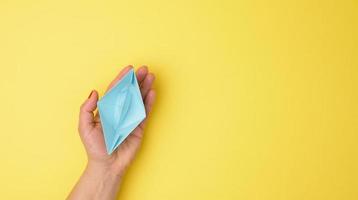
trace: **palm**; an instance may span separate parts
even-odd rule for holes
[[[111,162],[118,163],[117,167],[126,167],[134,157],[135,153],[140,148],[141,141],[143,134],[143,130],[141,127],[137,127],[123,142],[113,154],[109,155],[107,154],[101,123],[102,122],[98,121],[90,132],[91,137],[88,137],[85,142],[89,145],[88,152],[91,157],[96,160],[101,161],[107,161]]]
[[[104,163],[116,168],[116,170],[123,171],[130,163],[133,159],[136,153],[140,146],[143,135],[144,121],[137,127],[130,134],[111,155],[108,155],[106,150],[104,138],[100,119],[98,113],[93,116],[93,112],[95,109],[93,104],[91,108],[92,116],[92,121],[89,126],[81,125],[81,115],[80,118],[80,124],[79,128],[82,140],[85,146],[89,159],[96,162]],[[142,95],[146,109],[147,115],[150,110],[154,99],[154,92],[151,88],[154,80],[154,76],[148,73],[146,68],[143,67],[137,70],[137,77],[141,90]],[[119,75],[115,78],[109,86],[107,90],[114,86],[130,68],[128,67],[121,71]],[[94,96],[92,93],[88,100],[89,102],[92,97],[96,103],[98,99],[98,95],[96,92]],[[85,103],[82,107],[86,106]]]

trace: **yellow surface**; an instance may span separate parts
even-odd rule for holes
[[[64,199],[86,164],[85,153],[77,133],[78,107],[94,87],[102,92],[122,66],[148,64],[157,76],[156,88],[158,93],[158,100],[147,130],[143,147],[126,177],[119,195],[120,199],[133,200],[142,199],[169,200],[196,199],[295,200],[340,199],[349,200],[358,199],[358,4],[356,0],[346,1],[289,1],[229,0],[139,1],[0,1],[0,89],[1,93],[0,168],[0,199]]]

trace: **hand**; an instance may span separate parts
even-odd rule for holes
[[[81,177],[69,195],[67,199],[71,200],[84,199],[88,200],[93,199],[110,200],[114,199],[118,190],[121,179],[126,169],[133,159],[141,143],[146,119],[138,125],[110,156],[106,151],[103,133],[100,118],[98,113],[94,114],[97,106],[98,94],[94,89],[82,105],[80,110],[79,123],[79,134],[87,152],[88,162],[86,168]],[[152,87],[155,78],[153,74],[148,72],[147,67],[143,66],[138,69],[136,73],[137,79],[139,84],[145,107],[148,117],[155,99],[155,93]],[[107,89],[107,91],[115,85],[133,66],[126,66],[110,84]]]
[[[122,176],[126,169],[133,159],[141,144],[143,136],[143,131],[146,120],[139,124],[133,131],[119,146],[111,155],[108,155],[106,151],[103,133],[99,113],[93,114],[97,107],[98,95],[97,91],[93,90],[89,96],[81,106],[79,120],[79,133],[86,150],[88,158],[88,166],[98,169],[109,171],[118,176]],[[148,72],[147,66],[141,66],[136,72],[137,79],[139,84],[145,107],[148,116],[154,102],[155,96],[155,92],[152,87],[155,78],[153,74]],[[126,66],[110,84],[107,89],[107,91],[115,85],[133,66]]]

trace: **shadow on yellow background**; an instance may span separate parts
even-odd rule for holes
[[[357,1],[262,1],[258,0],[186,1],[14,1],[0,0],[0,89],[1,93],[0,188],[0,199],[64,199],[81,173],[86,163],[85,153],[77,133],[77,122],[79,106],[93,88],[103,94],[105,87],[122,67],[128,64],[147,64],[156,74],[158,97],[145,137],[144,145],[126,177],[119,195],[120,199],[179,199],[273,199],[312,199],[358,199],[358,105],[358,5]]]

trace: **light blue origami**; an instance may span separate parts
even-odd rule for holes
[[[123,78],[100,99],[97,104],[101,121],[107,152],[110,155],[125,139],[146,117],[145,109],[135,73],[132,68]]]

